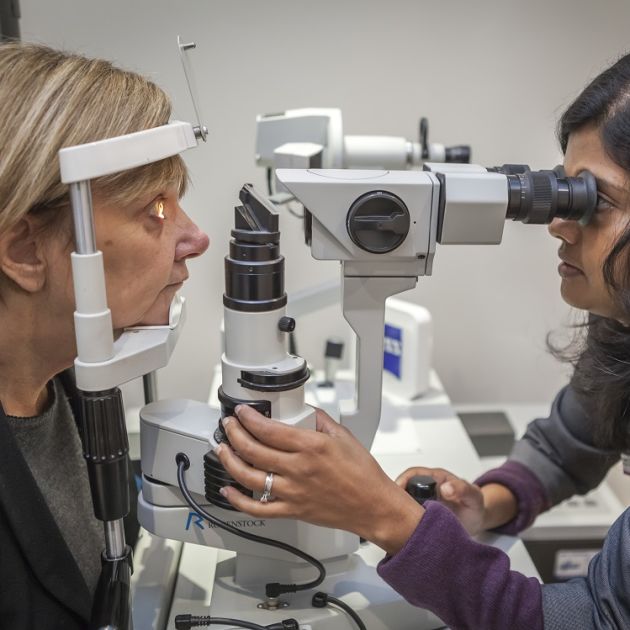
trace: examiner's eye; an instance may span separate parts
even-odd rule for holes
[[[604,211],[609,209],[613,207],[613,204],[608,200],[600,195],[598,195],[597,200],[597,211]]]

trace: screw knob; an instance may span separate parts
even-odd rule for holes
[[[284,316],[280,318],[278,323],[278,327],[281,332],[289,333],[294,331],[296,326],[296,322],[292,317]]]

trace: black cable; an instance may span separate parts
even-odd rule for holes
[[[277,623],[263,626],[255,623],[237,619],[229,618],[205,616],[194,616],[190,614],[183,614],[175,616],[175,626],[176,630],[190,630],[190,628],[221,624],[235,626],[251,630],[299,630],[299,623],[294,619],[290,618]]]
[[[265,586],[267,597],[278,597],[284,593],[290,593],[312,589],[321,584],[326,576],[326,571],[324,566],[320,561],[297,548],[277,540],[263,537],[241,530],[227,523],[206,511],[195,501],[187,487],[184,477],[184,471],[188,469],[190,465],[189,457],[183,453],[177,453],[176,460],[178,468],[177,477],[179,487],[186,501],[193,510],[212,524],[233,534],[254,542],[281,549],[295,555],[314,566],[319,572],[319,576],[313,581],[302,584],[291,584],[269,583]]]
[[[360,630],[366,630],[366,626],[355,611],[347,604],[341,600],[330,595],[328,595],[328,601],[338,607],[344,610],[355,622],[357,626]]]
[[[215,624],[222,624],[235,626],[251,630],[267,630],[266,627],[255,623],[229,618],[202,616],[194,616],[187,614],[182,615],[177,615],[175,619],[175,628],[178,630],[189,630],[190,628],[207,626]]]
[[[312,605],[317,608],[323,608],[330,603],[344,610],[353,620],[360,630],[366,630],[366,626],[355,611],[347,604],[341,600],[331,595],[321,592],[317,592],[312,599]]]

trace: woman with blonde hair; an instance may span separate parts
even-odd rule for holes
[[[111,63],[28,44],[0,44],[0,310],[0,626],[10,628],[82,628],[87,626],[103,548],[103,528],[94,516],[77,423],[80,419],[71,369],[76,353],[73,319],[74,301],[70,257],[73,246],[71,213],[67,186],[61,184],[57,154],[60,148],[143,130],[168,123],[171,109],[169,99],[159,87],[139,75],[116,68]],[[97,246],[103,252],[107,294],[115,334],[134,324],[167,324],[170,302],[188,275],[185,261],[206,251],[209,240],[178,205],[187,183],[187,171],[179,155],[156,163],[91,181]],[[133,512],[128,519],[128,538],[132,539],[137,528]]]

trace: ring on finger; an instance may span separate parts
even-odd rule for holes
[[[259,502],[265,503],[269,502],[273,498],[271,493],[273,484],[274,474],[273,472],[269,472],[266,476],[265,482],[262,495]]]

